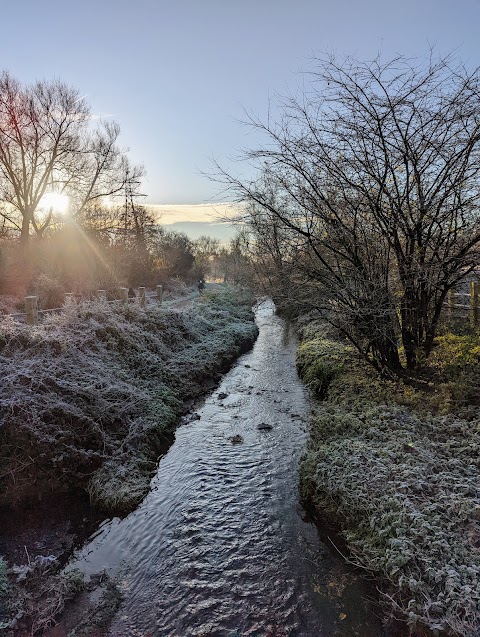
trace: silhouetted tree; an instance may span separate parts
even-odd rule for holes
[[[316,307],[349,338],[378,369],[399,371],[402,367],[397,348],[399,338],[403,345],[408,369],[415,368],[420,358],[430,355],[446,293],[477,266],[479,254],[480,90],[478,69],[469,70],[447,58],[436,59],[432,56],[416,62],[400,56],[384,64],[379,58],[368,64],[349,59],[338,62],[335,58],[317,59],[311,82],[299,99],[286,99],[279,122],[251,120],[252,125],[266,136],[266,144],[248,153],[248,158],[259,165],[262,177],[251,184],[220,171],[220,179],[231,187],[240,200],[250,202],[250,213],[247,217],[263,245],[268,245],[273,264],[276,258],[303,284],[303,307]]]
[[[193,253],[193,245],[189,238],[183,233],[168,231],[163,227],[158,227],[151,243],[152,254],[157,268],[163,278],[176,277],[187,280],[193,276],[197,277],[197,273],[193,273],[193,268],[195,260]]]
[[[43,196],[48,192],[64,193],[69,196],[71,217],[79,217],[91,203],[105,197],[121,193],[130,180],[137,180],[143,173],[143,168],[130,166],[125,154],[118,146],[119,126],[113,122],[103,122],[93,127],[89,105],[77,90],[59,81],[41,81],[29,86],[23,85],[5,71],[0,77],[0,201],[0,216],[9,226],[17,229],[22,244],[28,244],[31,231],[41,237],[52,222],[53,210],[39,216],[38,209]]]
[[[220,240],[204,235],[195,240],[192,245],[192,248],[195,259],[195,263],[199,271],[202,276],[211,275],[213,271],[220,252]]]

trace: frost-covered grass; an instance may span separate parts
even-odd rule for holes
[[[299,354],[299,369],[313,387],[320,386],[326,399],[314,411],[308,450],[301,467],[302,496],[321,513],[327,512],[341,529],[350,552],[356,562],[382,580],[386,603],[393,614],[407,620],[410,626],[423,625],[434,631],[465,637],[479,637],[480,626],[480,417],[465,419],[453,414],[434,415],[425,409],[426,400],[421,413],[394,401],[395,396],[418,406],[428,394],[383,383],[356,356],[352,350],[337,342],[311,335],[303,344]],[[327,393],[323,382],[327,376],[329,384]],[[319,381],[315,380],[316,368],[320,368]],[[438,396],[433,403],[438,407]]]
[[[5,561],[0,555],[0,597],[6,594],[8,587],[7,570],[7,566]]]
[[[54,622],[56,617],[64,610],[66,602],[74,598],[84,587],[83,575],[78,571],[73,571],[66,573],[60,572],[60,562],[53,556],[38,556],[27,564],[21,565],[14,565],[9,571],[11,578],[9,586],[9,596],[6,600],[4,613],[0,622],[0,634],[9,636],[14,634],[25,635],[43,634]],[[14,629],[13,633],[8,629]]]
[[[251,345],[257,333],[250,308],[252,299],[228,289],[209,295],[184,312],[175,312],[150,303],[144,310],[136,304],[112,306],[98,301],[70,305],[62,314],[51,316],[46,323],[33,328],[5,319],[0,323],[0,373],[2,377],[2,392],[0,396],[0,465],[4,498],[16,497],[24,486],[27,492],[34,481],[41,479],[56,483],[77,484],[86,487],[95,503],[107,509],[128,510],[146,494],[158,454],[166,435],[173,428],[184,401],[201,393],[207,380],[215,376]]]

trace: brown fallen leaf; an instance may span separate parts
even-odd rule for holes
[[[347,616],[345,613],[341,612],[339,615],[339,619],[343,621]]]

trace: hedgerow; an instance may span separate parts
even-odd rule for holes
[[[181,313],[152,304],[143,309],[136,304],[112,306],[100,301],[69,304],[61,314],[52,316],[43,324],[32,328],[6,319],[0,323],[0,372],[2,376],[2,393],[0,397],[0,473],[4,498],[20,497],[22,486],[28,491],[32,482],[41,480],[82,486],[88,490],[94,503],[107,509],[128,510],[146,494],[158,454],[167,435],[173,428],[185,400],[199,395],[204,389],[206,380],[219,373],[253,342],[257,332],[250,306],[253,300],[229,289],[207,297]]]
[[[467,637],[479,637],[480,627],[480,418],[466,419],[453,414],[435,416],[424,409],[420,415],[390,399],[395,395],[405,397],[403,389],[382,382],[347,348],[343,365],[336,365],[336,373],[330,384],[326,400],[315,409],[312,419],[311,434],[307,452],[301,466],[302,497],[319,511],[328,513],[340,527],[353,560],[360,566],[377,575],[383,583],[384,598],[392,614],[406,619],[411,626],[424,625],[434,632]],[[322,345],[322,339],[314,338],[315,343],[304,342],[300,357],[300,371],[305,375],[306,350],[325,357],[327,365],[331,365],[332,347],[337,358],[341,343]],[[424,392],[410,398],[412,404],[418,404]]]

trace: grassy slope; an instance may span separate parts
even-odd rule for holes
[[[5,498],[18,497],[23,485],[28,492],[33,481],[40,479],[57,485],[62,482],[86,487],[95,503],[104,508],[118,511],[131,509],[146,494],[159,451],[167,433],[172,430],[185,400],[199,395],[205,389],[205,382],[221,372],[243,351],[251,347],[257,331],[250,308],[252,299],[240,297],[230,289],[219,293],[207,295],[186,312],[169,311],[152,304],[145,309],[133,305],[112,307],[97,301],[73,306],[34,329],[7,321],[0,323],[0,372],[2,379],[0,422],[0,490]]]
[[[326,397],[314,412],[308,450],[301,467],[302,494],[320,512],[328,512],[341,528],[351,553],[360,564],[381,578],[388,605],[393,614],[406,618],[411,626],[420,625],[464,637],[477,637],[480,633],[480,418],[470,410],[468,420],[452,413],[441,415],[443,411],[452,410],[452,397],[468,395],[466,379],[478,377],[477,360],[466,361],[462,353],[471,357],[472,348],[453,337],[443,338],[434,355],[434,365],[448,359],[450,378],[457,378],[422,393],[398,384],[381,382],[350,348],[331,339],[319,337],[318,328],[307,331],[298,355],[299,372],[313,389]],[[462,413],[466,413],[465,400],[458,400]]]

